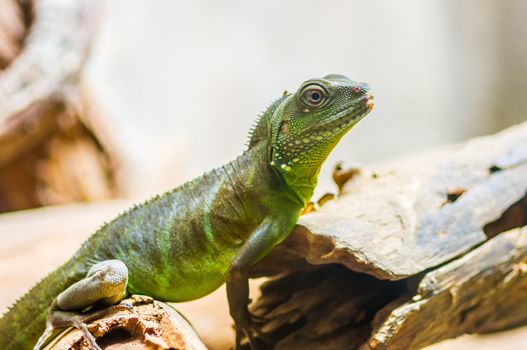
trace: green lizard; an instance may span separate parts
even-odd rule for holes
[[[250,136],[248,149],[235,160],[129,210],[101,228],[87,240],[69,261],[46,277],[21,298],[0,320],[0,349],[41,349],[61,329],[70,326],[79,327],[93,348],[98,349],[95,339],[86,328],[87,317],[80,312],[96,304],[109,305],[116,304],[130,293],[147,295],[159,300],[173,302],[193,300],[209,294],[226,282],[229,306],[236,328],[236,350],[246,335],[252,348],[256,347],[248,306],[248,272],[250,267],[290,234],[303,208],[312,196],[322,163],[344,134],[348,131],[373,108],[369,85],[355,82],[342,75],[329,75],[321,79],[308,80],[293,94],[286,93],[271,104],[259,119]]]

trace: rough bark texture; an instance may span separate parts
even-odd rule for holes
[[[93,334],[101,348],[108,350],[114,349],[183,350],[207,350],[197,336],[189,323],[180,314],[167,304],[151,300],[137,303],[131,311],[121,311],[107,315],[89,324],[88,329]],[[47,346],[45,350],[68,350],[72,349],[83,350],[91,350],[90,346],[80,331],[76,329],[68,329]],[[129,299],[124,302],[131,302]]]
[[[23,209],[44,205],[111,197],[118,193],[115,158],[103,133],[95,106],[82,86],[80,75],[94,34],[97,2],[92,0],[72,1],[46,0],[24,1],[1,0],[2,12],[0,21],[0,211]]]
[[[341,197],[304,216],[291,236],[253,269],[253,275],[262,276],[288,271],[262,286],[262,296],[253,306],[253,311],[266,320],[259,327],[277,342],[276,349],[300,349],[308,346],[313,349],[418,349],[441,340],[467,333],[480,333],[506,329],[527,323],[527,209],[527,123],[492,136],[475,139],[469,142],[363,169],[346,184]]]

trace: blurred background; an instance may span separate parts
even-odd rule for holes
[[[376,100],[375,110],[343,140],[326,164],[326,170],[322,175],[320,193],[330,190],[329,173],[336,161],[369,162],[497,131],[524,120],[527,115],[527,4],[521,0],[447,1],[348,1],[273,0],[264,2],[195,0],[191,1],[168,1],[114,0],[105,3],[100,29],[85,75],[91,89],[104,110],[129,170],[131,192],[151,192],[171,187],[232,159],[244,148],[247,132],[258,113],[284,90],[294,91],[304,80],[332,73],[340,73],[371,84]]]
[[[75,82],[74,96],[82,96],[82,102],[63,107],[72,117],[58,124],[62,134],[44,147],[38,142],[21,163],[17,157],[5,157],[17,139],[7,137],[16,118],[23,120],[24,127],[16,129],[18,141],[32,132],[24,114],[18,110],[13,117],[0,117],[0,193],[10,193],[0,198],[0,211],[29,208],[44,205],[125,197],[121,203],[88,218],[96,223],[113,216],[130,203],[174,187],[210,169],[228,162],[243,151],[249,129],[259,113],[285,90],[294,91],[304,80],[338,72],[372,85],[376,106],[374,111],[346,136],[331,155],[322,173],[316,196],[335,190],[329,179],[332,168],[337,161],[369,163],[497,131],[527,119],[527,2],[519,0],[438,0],[358,1],[270,0],[263,2],[236,0],[217,1],[211,0],[112,0],[99,2],[94,21],[95,31],[87,31],[86,48],[78,48],[81,57],[89,55]],[[521,330],[494,337],[467,338],[439,345],[436,349],[496,348],[508,340],[514,349],[527,347],[527,330]],[[22,218],[11,215],[0,217],[0,232],[9,235],[7,228],[20,231],[20,237],[7,239],[0,243],[1,260],[18,259],[32,249],[19,238],[36,227],[8,225]],[[69,255],[43,257],[42,269],[14,280],[0,292],[1,310],[19,294]],[[7,80],[17,65],[2,64],[1,53],[10,52],[0,40],[0,79]],[[50,181],[48,174],[77,173],[69,192],[64,180]],[[80,134],[83,141],[58,161],[54,150],[72,145]],[[36,200],[19,199],[28,183],[36,188]],[[16,1],[0,0],[0,39],[2,18]],[[71,252],[90,231],[85,224],[71,243]],[[72,22],[61,22],[74,43],[79,41]],[[92,161],[82,162],[75,152],[88,152]],[[33,17],[22,11],[19,22],[30,24]],[[79,181],[90,181],[89,190],[79,193]],[[17,32],[3,25],[18,35],[16,41],[25,46],[24,31]],[[12,51],[13,61],[25,52],[21,47]],[[13,100],[0,98],[0,111]],[[0,276],[4,280],[12,278],[7,267]],[[54,169],[49,164],[68,164]],[[48,67],[58,63],[49,58]],[[1,172],[9,167],[17,171]]]

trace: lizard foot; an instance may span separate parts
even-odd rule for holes
[[[236,335],[236,340],[234,350],[242,350],[242,340],[247,339],[249,346],[251,350],[272,349],[274,344],[270,338],[266,335],[261,332],[255,327],[255,323],[263,323],[263,317],[258,317],[259,321],[253,322],[251,314],[247,313],[246,317],[235,325]]]

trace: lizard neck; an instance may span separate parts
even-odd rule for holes
[[[250,147],[242,156],[242,158],[248,157],[251,163],[258,171],[258,177],[268,173],[266,181],[269,185],[270,189],[280,192],[282,196],[286,196],[300,208],[303,208],[308,203],[312,196],[316,186],[319,171],[315,170],[310,173],[298,173],[300,172],[290,173],[284,172],[272,163],[272,156],[271,143],[267,138]]]
[[[283,178],[288,187],[299,199],[302,203],[304,207],[311,199],[313,195],[318,179],[318,175],[319,171],[311,173],[303,173],[299,175],[298,173],[293,173],[283,172],[277,169],[275,169]]]

